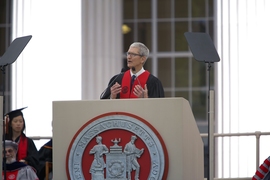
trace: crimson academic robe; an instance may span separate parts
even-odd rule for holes
[[[144,84],[147,84],[148,93],[148,97],[151,98],[160,98],[164,97],[164,90],[161,81],[153,75],[146,71],[135,79],[133,86],[131,87],[129,82],[131,81],[130,70],[126,71],[126,72],[116,75],[109,80],[108,86],[104,93],[101,97],[101,99],[110,99],[110,89],[116,82],[122,86],[122,90],[120,94],[117,95],[117,99],[124,98],[136,98],[133,93],[133,89],[135,85],[139,84],[140,85],[144,88]]]
[[[28,180],[39,180],[39,179],[36,174],[35,170],[30,166],[25,164],[26,163],[18,162],[14,162],[10,164],[6,164],[6,173],[4,170],[4,166],[3,164],[2,179],[4,179],[5,174],[6,176],[6,180],[23,180],[21,179]]]

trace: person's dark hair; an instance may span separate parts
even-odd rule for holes
[[[21,133],[23,133],[26,127],[25,122],[25,120],[22,113],[20,114],[19,114],[16,116],[11,116],[11,118],[9,117],[10,118],[8,124],[7,124],[8,126],[6,134],[6,139],[8,140],[12,140],[13,133],[12,126],[11,127],[12,122],[15,117],[22,116],[23,122],[23,127],[21,131]]]

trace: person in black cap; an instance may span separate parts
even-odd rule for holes
[[[8,140],[6,140],[5,143],[5,149],[3,152],[3,158],[5,155],[6,159],[6,168],[5,170],[3,166],[2,176],[6,178],[7,180],[16,179],[39,180],[39,179],[36,174],[35,169],[34,170],[31,166],[24,164],[26,163],[18,162],[16,159],[16,154],[18,150],[18,144],[12,141]]]
[[[28,138],[24,133],[25,127],[26,129],[25,121],[23,115],[22,110],[26,108],[25,106],[24,108],[18,109],[10,112],[6,114],[6,125],[5,140],[10,140],[17,143],[18,144],[17,161],[22,162],[31,166],[36,169],[37,169],[39,161],[38,160],[38,152],[36,147],[32,139]]]

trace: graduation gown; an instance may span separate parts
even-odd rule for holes
[[[52,162],[52,138],[51,140],[47,142],[47,143],[42,146],[38,152],[39,156],[39,165],[37,170],[38,172],[38,176],[40,180],[43,180],[45,177],[45,169],[46,161]]]
[[[23,159],[28,163],[26,164],[32,166],[36,171],[39,163],[38,156],[38,152],[36,147],[32,139],[26,137],[24,133],[23,133],[14,141],[19,144],[18,145],[17,160],[18,161],[20,161],[22,159]],[[13,139],[9,139],[7,140],[11,140]]]
[[[135,98],[133,95],[133,89],[136,84],[140,84],[144,89],[144,84],[147,84],[148,93],[148,97],[151,98],[160,98],[164,97],[164,90],[161,81],[153,75],[146,71],[143,74],[139,75],[132,86],[131,88],[129,84],[125,83],[131,81],[130,72],[130,70],[129,70],[124,73],[121,73],[111,78],[108,84],[108,86],[104,93],[101,97],[101,99],[110,99],[110,89],[117,81],[119,85],[125,85],[121,87],[123,88],[121,93],[117,95],[117,99],[123,98],[119,95],[122,94],[128,94],[126,93],[130,94],[124,97],[125,98]],[[146,75],[144,74],[148,74],[148,76]]]
[[[39,179],[36,174],[35,170],[30,166],[26,165],[25,163],[19,162],[14,162],[10,164],[6,164],[6,179],[9,180],[23,180],[21,179],[30,180],[39,180]],[[3,170],[2,173],[2,179],[4,179],[4,172]],[[3,169],[4,171],[4,166],[3,165]]]

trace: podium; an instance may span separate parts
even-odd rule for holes
[[[131,122],[136,118],[140,120],[138,126],[130,125],[131,131],[135,132],[138,139],[135,142],[139,150],[143,146],[147,147],[138,159],[141,174],[148,168],[150,174],[160,173],[159,171],[155,171],[151,164],[148,166],[141,160],[146,159],[150,164],[157,160],[152,157],[161,154],[160,159],[158,157],[156,165],[162,167],[162,177],[150,178],[151,174],[146,179],[186,179],[203,180],[204,175],[203,150],[203,143],[188,101],[183,98],[155,98],[151,99],[127,99],[105,100],[81,101],[53,101],[53,173],[54,179],[90,179],[90,169],[91,162],[84,160],[81,154],[86,154],[92,158],[90,150],[94,145],[97,136],[102,136],[104,144],[109,148],[121,145],[120,152],[125,146],[125,134],[114,131],[110,134],[110,138],[104,134],[111,130],[109,126],[101,125],[104,121],[109,122],[107,117],[116,117],[117,121],[121,122],[119,125],[120,129],[124,126],[122,122]],[[154,141],[160,140],[160,144],[155,142],[148,142],[144,132],[140,128],[145,130],[146,132],[150,130],[149,136],[153,137]],[[152,145],[162,149],[160,154],[159,150],[151,150]],[[86,175],[82,176],[79,172],[76,176],[76,173],[84,169]],[[70,171],[76,172],[74,177],[70,176]],[[121,119],[122,116],[129,116],[127,120]],[[102,133],[93,134],[102,128]],[[108,172],[104,169],[104,176],[108,176]],[[77,162],[77,157],[85,162]],[[106,168],[108,169],[111,164],[107,162]],[[79,136],[84,133],[90,136]],[[104,155],[105,161],[110,159]],[[78,147],[83,147],[84,150],[79,150]],[[114,148],[116,152],[120,148]],[[145,158],[148,154],[150,158]],[[100,122],[100,126],[96,125]],[[93,137],[91,141],[89,137]],[[132,173],[132,180],[134,179]],[[77,146],[73,145],[77,143]],[[85,152],[79,153],[85,150]],[[105,177],[104,179],[110,179]]]

